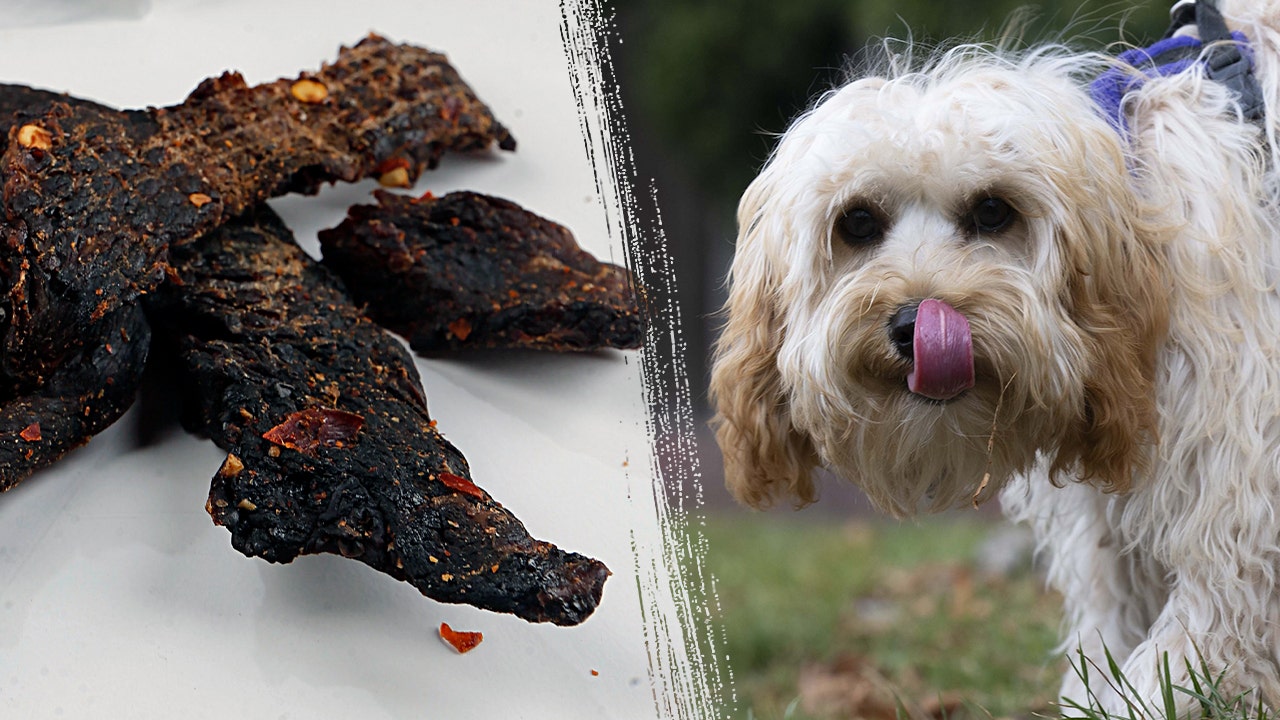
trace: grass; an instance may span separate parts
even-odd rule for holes
[[[1233,694],[1222,691],[1221,675],[1202,663],[1174,669],[1164,657],[1160,698],[1142,698],[1110,656],[1100,665],[1073,656],[1070,667],[1092,688],[1111,687],[1129,699],[1125,713],[1109,715],[1092,696],[1070,700],[1061,708],[1053,702],[1067,658],[1054,658],[1061,604],[1026,562],[993,573],[978,560],[990,542],[1000,542],[1008,527],[993,520],[960,517],[910,524],[877,520],[842,522],[796,515],[732,513],[709,518],[705,527],[709,550],[704,562],[716,578],[726,651],[738,702],[727,715],[748,720],[827,720],[831,718],[974,720],[1039,717],[1073,720],[1276,720],[1252,693]]]
[[[1160,670],[1160,697],[1153,701],[1143,697],[1121,671],[1115,659],[1108,652],[1105,668],[1092,664],[1080,654],[1072,661],[1072,668],[1091,690],[1083,701],[1067,700],[1060,709],[1063,720],[1178,720],[1182,718],[1197,718],[1201,720],[1272,720],[1273,713],[1258,701],[1258,692],[1227,693],[1222,690],[1223,673],[1215,675],[1203,660],[1197,665],[1187,661],[1185,669],[1188,680],[1181,686],[1174,682],[1168,655],[1163,655]],[[1101,685],[1116,690],[1125,700],[1127,707],[1122,714],[1112,714],[1100,708],[1094,688]]]
[[[938,717],[1028,717],[1033,713],[1053,715],[1051,704],[1064,664],[1052,661],[1059,620],[1059,599],[1045,592],[1038,577],[1025,565],[1003,573],[985,573],[975,560],[980,546],[1000,524],[984,519],[957,519],[916,524],[822,521],[795,515],[736,513],[707,520],[708,567],[716,578],[726,646],[739,706],[732,716],[763,720],[843,717],[894,718],[901,712]]]

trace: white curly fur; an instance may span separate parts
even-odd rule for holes
[[[917,69],[893,68],[834,90],[791,126],[742,200],[724,332],[716,348],[711,389],[729,486],[742,501],[758,507],[788,496],[803,504],[815,499],[811,473],[820,464],[860,486],[881,509],[898,516],[983,501],[998,492],[1007,515],[1034,528],[1053,585],[1066,597],[1065,649],[1078,646],[1104,669],[1104,645],[1146,701],[1158,699],[1157,661],[1166,652],[1177,682],[1187,659],[1226,673],[1228,690],[1259,689],[1266,704],[1280,702],[1280,226],[1276,100],[1280,100],[1280,2],[1226,1],[1222,12],[1250,41],[1268,108],[1264,127],[1242,120],[1230,92],[1195,71],[1149,81],[1125,100],[1126,132],[1100,117],[1087,86],[1108,60],[1049,47],[1017,54],[967,46],[936,56]],[[885,328],[896,307],[928,297],[941,299],[966,316],[972,328],[976,386],[949,403],[926,401],[905,390],[910,363],[895,352]],[[832,229],[850,206],[873,207],[884,219],[884,236],[870,246],[850,246]],[[1004,198],[1017,211],[1013,223],[997,233],[975,232],[969,212],[978,200]],[[1091,690],[1112,710],[1123,710],[1123,700],[1097,682]],[[1068,672],[1062,695],[1083,701],[1086,689]]]

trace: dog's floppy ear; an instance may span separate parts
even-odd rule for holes
[[[726,484],[737,500],[756,508],[766,507],[780,496],[792,495],[798,504],[807,504],[817,499],[811,475],[818,462],[810,440],[793,426],[787,397],[776,362],[785,331],[779,299],[782,272],[781,244],[787,231],[779,219],[764,212],[771,196],[771,174],[768,168],[749,186],[740,203],[738,213],[739,231],[723,330],[715,348],[710,384],[711,401],[717,412],[712,422],[724,457]]]
[[[1088,182],[1075,182],[1066,200],[1071,205],[1058,230],[1066,271],[1062,291],[1069,315],[1085,339],[1088,358],[1078,416],[1059,447],[1053,471],[1077,471],[1083,479],[1106,491],[1123,492],[1130,488],[1134,475],[1147,469],[1157,437],[1155,381],[1158,348],[1168,326],[1167,288],[1163,285],[1160,256],[1161,230],[1149,219],[1153,216],[1133,190],[1124,159],[1105,126],[1094,137],[1086,130],[1075,138],[1086,145],[1074,155],[1090,160],[1092,167],[1075,176],[1091,178]]]

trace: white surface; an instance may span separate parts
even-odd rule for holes
[[[612,352],[590,356],[534,355],[419,361],[431,409],[445,435],[467,455],[477,482],[521,518],[534,536],[601,559],[614,571],[597,614],[576,629],[541,626],[463,606],[442,605],[358,563],[330,556],[305,557],[283,567],[240,556],[203,510],[210,480],[224,455],[209,443],[170,427],[155,444],[139,446],[136,410],[87,446],[0,498],[0,717],[11,718],[516,718],[642,718],[658,716],[648,654],[674,632],[653,608],[666,606],[636,583],[636,554],[651,555],[661,541],[650,485],[652,472],[637,354]],[[155,1],[144,17],[43,26],[28,15],[19,29],[0,11],[0,80],[57,89],[124,108],[177,103],[204,77],[235,68],[252,84],[314,68],[370,31],[444,51],[520,141],[519,152],[477,160],[450,158],[421,181],[415,191],[467,188],[511,198],[570,227],[589,251],[621,263],[624,251],[612,240],[581,135],[561,34],[557,1],[461,0],[431,2]],[[272,203],[311,250],[316,229],[337,225],[349,205],[369,201],[370,182]],[[486,634],[483,645],[460,657],[436,636],[441,621]]]

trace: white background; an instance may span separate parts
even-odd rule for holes
[[[533,536],[603,560],[613,571],[597,614],[576,629],[537,625],[467,607],[442,605],[356,562],[330,556],[304,557],[284,567],[241,556],[203,510],[210,479],[224,455],[211,444],[169,426],[154,443],[141,443],[137,408],[99,438],[0,498],[0,718],[641,718],[658,716],[649,654],[680,631],[653,614],[665,606],[637,582],[637,558],[660,544],[637,351],[575,356],[528,354],[418,360],[431,409],[445,435],[468,456],[476,482],[523,520]],[[68,2],[41,18],[38,2],[0,8],[0,79],[68,92],[119,107],[176,104],[203,78],[234,68],[255,84],[314,68],[370,31],[444,52],[518,139],[519,152],[478,159],[448,158],[413,191],[471,189],[506,197],[570,227],[588,251],[621,264],[622,246],[611,234],[582,137],[560,32],[561,10],[553,1],[471,0],[351,2],[158,0],[140,17],[96,17],[69,24],[48,24]],[[272,202],[312,252],[316,230],[338,224],[349,205],[369,201],[369,182]],[[486,634],[480,647],[463,657],[437,638],[441,622]],[[90,3],[111,14],[110,1]]]

